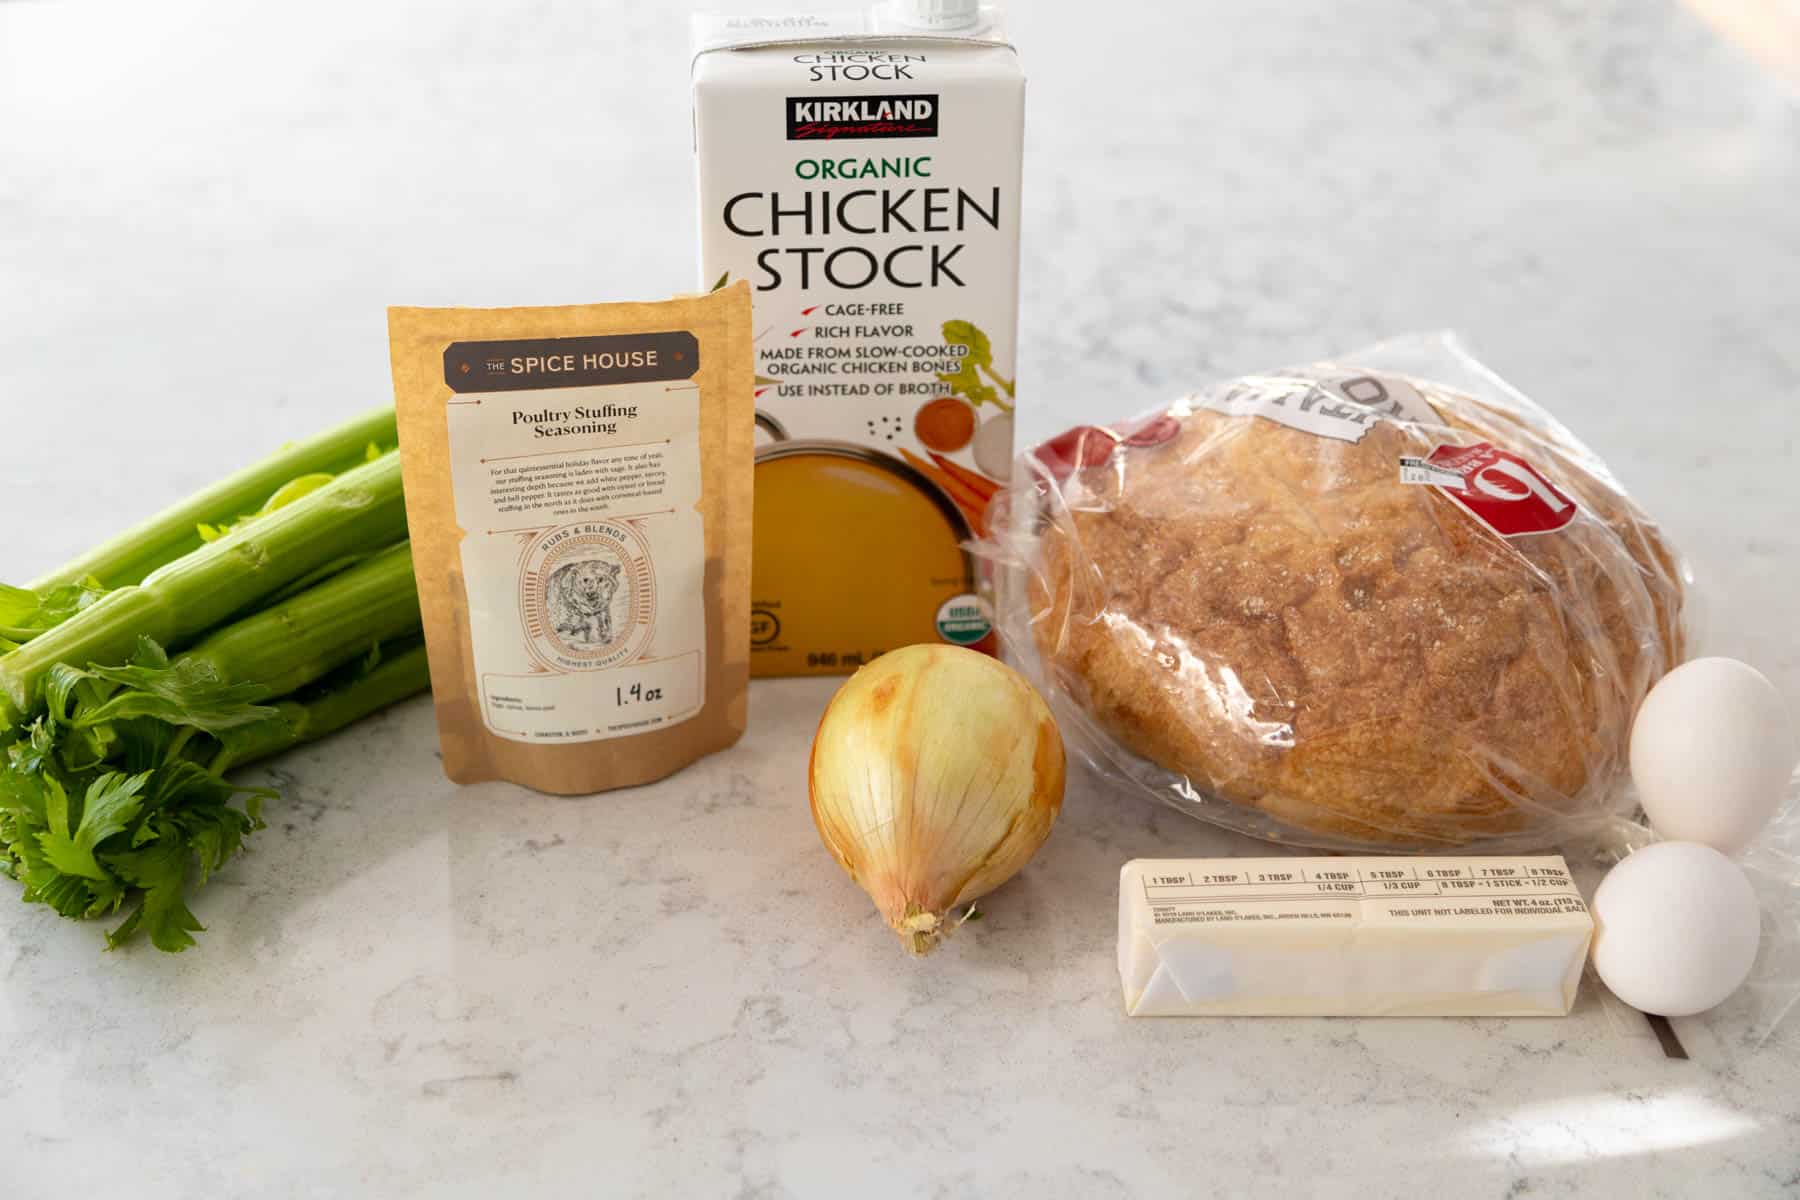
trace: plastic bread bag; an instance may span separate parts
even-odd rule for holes
[[[1752,883],[1762,911],[1763,928],[1758,956],[1743,990],[1726,1002],[1750,1042],[1759,1045],[1793,1014],[1800,999],[1800,768],[1790,777],[1786,802],[1767,828],[1744,851],[1738,860]]]
[[[1447,336],[1401,338],[1335,361],[1230,380],[1113,427],[1081,426],[1021,454],[982,545],[1005,649],[1050,697],[1072,752],[1106,779],[1223,827],[1290,845],[1359,852],[1529,851],[1605,836],[1628,816],[1627,751],[1632,714],[1651,685],[1682,658],[1686,568],[1598,457],[1545,411],[1481,366]]]

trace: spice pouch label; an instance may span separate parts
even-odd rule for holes
[[[689,719],[702,702],[705,647],[702,589],[705,560],[700,512],[699,347],[691,333],[679,331],[594,337],[456,342],[444,352],[451,475],[481,717],[492,734],[521,741],[604,739]]]
[[[742,538],[729,548],[725,530],[747,524],[750,421],[747,289],[737,288],[705,300],[547,310],[394,310],[395,363],[403,458],[407,459],[409,513],[455,586],[438,587],[438,574],[420,571],[421,597],[434,654],[454,658],[462,695],[439,699],[446,768],[454,779],[504,776],[552,791],[585,791],[653,778],[742,731],[747,569]],[[667,745],[640,765],[635,754],[589,745],[667,731],[692,752]],[[649,327],[588,333],[618,325],[617,308],[636,310]],[[687,737],[683,727],[696,720],[707,726]]]

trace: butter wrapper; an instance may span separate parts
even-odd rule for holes
[[[1121,872],[1118,955],[1126,1012],[1132,1016],[1228,1015],[1363,1016],[1562,1016],[1571,1009],[1593,930],[1593,922],[1562,857],[1471,857],[1359,857],[1133,860]]]

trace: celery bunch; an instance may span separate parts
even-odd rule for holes
[[[77,920],[128,911],[107,941],[115,945],[141,930],[162,951],[182,951],[201,927],[186,904],[187,889],[223,866],[261,825],[260,808],[275,793],[226,781],[225,771],[322,736],[428,686],[396,451],[392,409],[384,409],[292,447],[207,489],[24,588],[0,586],[0,872],[23,884],[23,897]]]

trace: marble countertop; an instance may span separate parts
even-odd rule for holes
[[[816,841],[804,799],[804,752],[830,681],[758,682],[743,743],[657,786],[575,801],[441,779],[429,706],[415,701],[265,768],[286,794],[251,853],[198,895],[199,951],[101,953],[99,932],[8,901],[0,911],[0,1174],[19,1194],[129,1188],[134,1196],[997,1196],[1773,1194],[1800,1188],[1800,1020],[1759,1042],[1743,1002],[1676,1025],[1693,1059],[1667,1061],[1644,1025],[1587,983],[1567,1020],[1126,1020],[1113,964],[1116,876],[1128,857],[1255,852],[1176,813],[1111,800],[1079,777],[1044,852],[933,959],[910,962]],[[1490,6],[1312,0],[1198,5],[1161,1],[1108,5],[1106,25],[1030,4],[1015,23],[1031,79],[1026,224],[1023,435],[1134,410],[1207,378],[1336,352],[1400,330],[1450,327],[1593,444],[1696,560],[1716,649],[1758,662],[1800,708],[1799,590],[1800,104],[1793,89],[1668,0]],[[692,283],[693,229],[683,25],[673,8],[578,3],[76,4],[0,3],[0,569],[25,578],[263,447],[386,398],[385,304],[552,303],[663,294]]]

